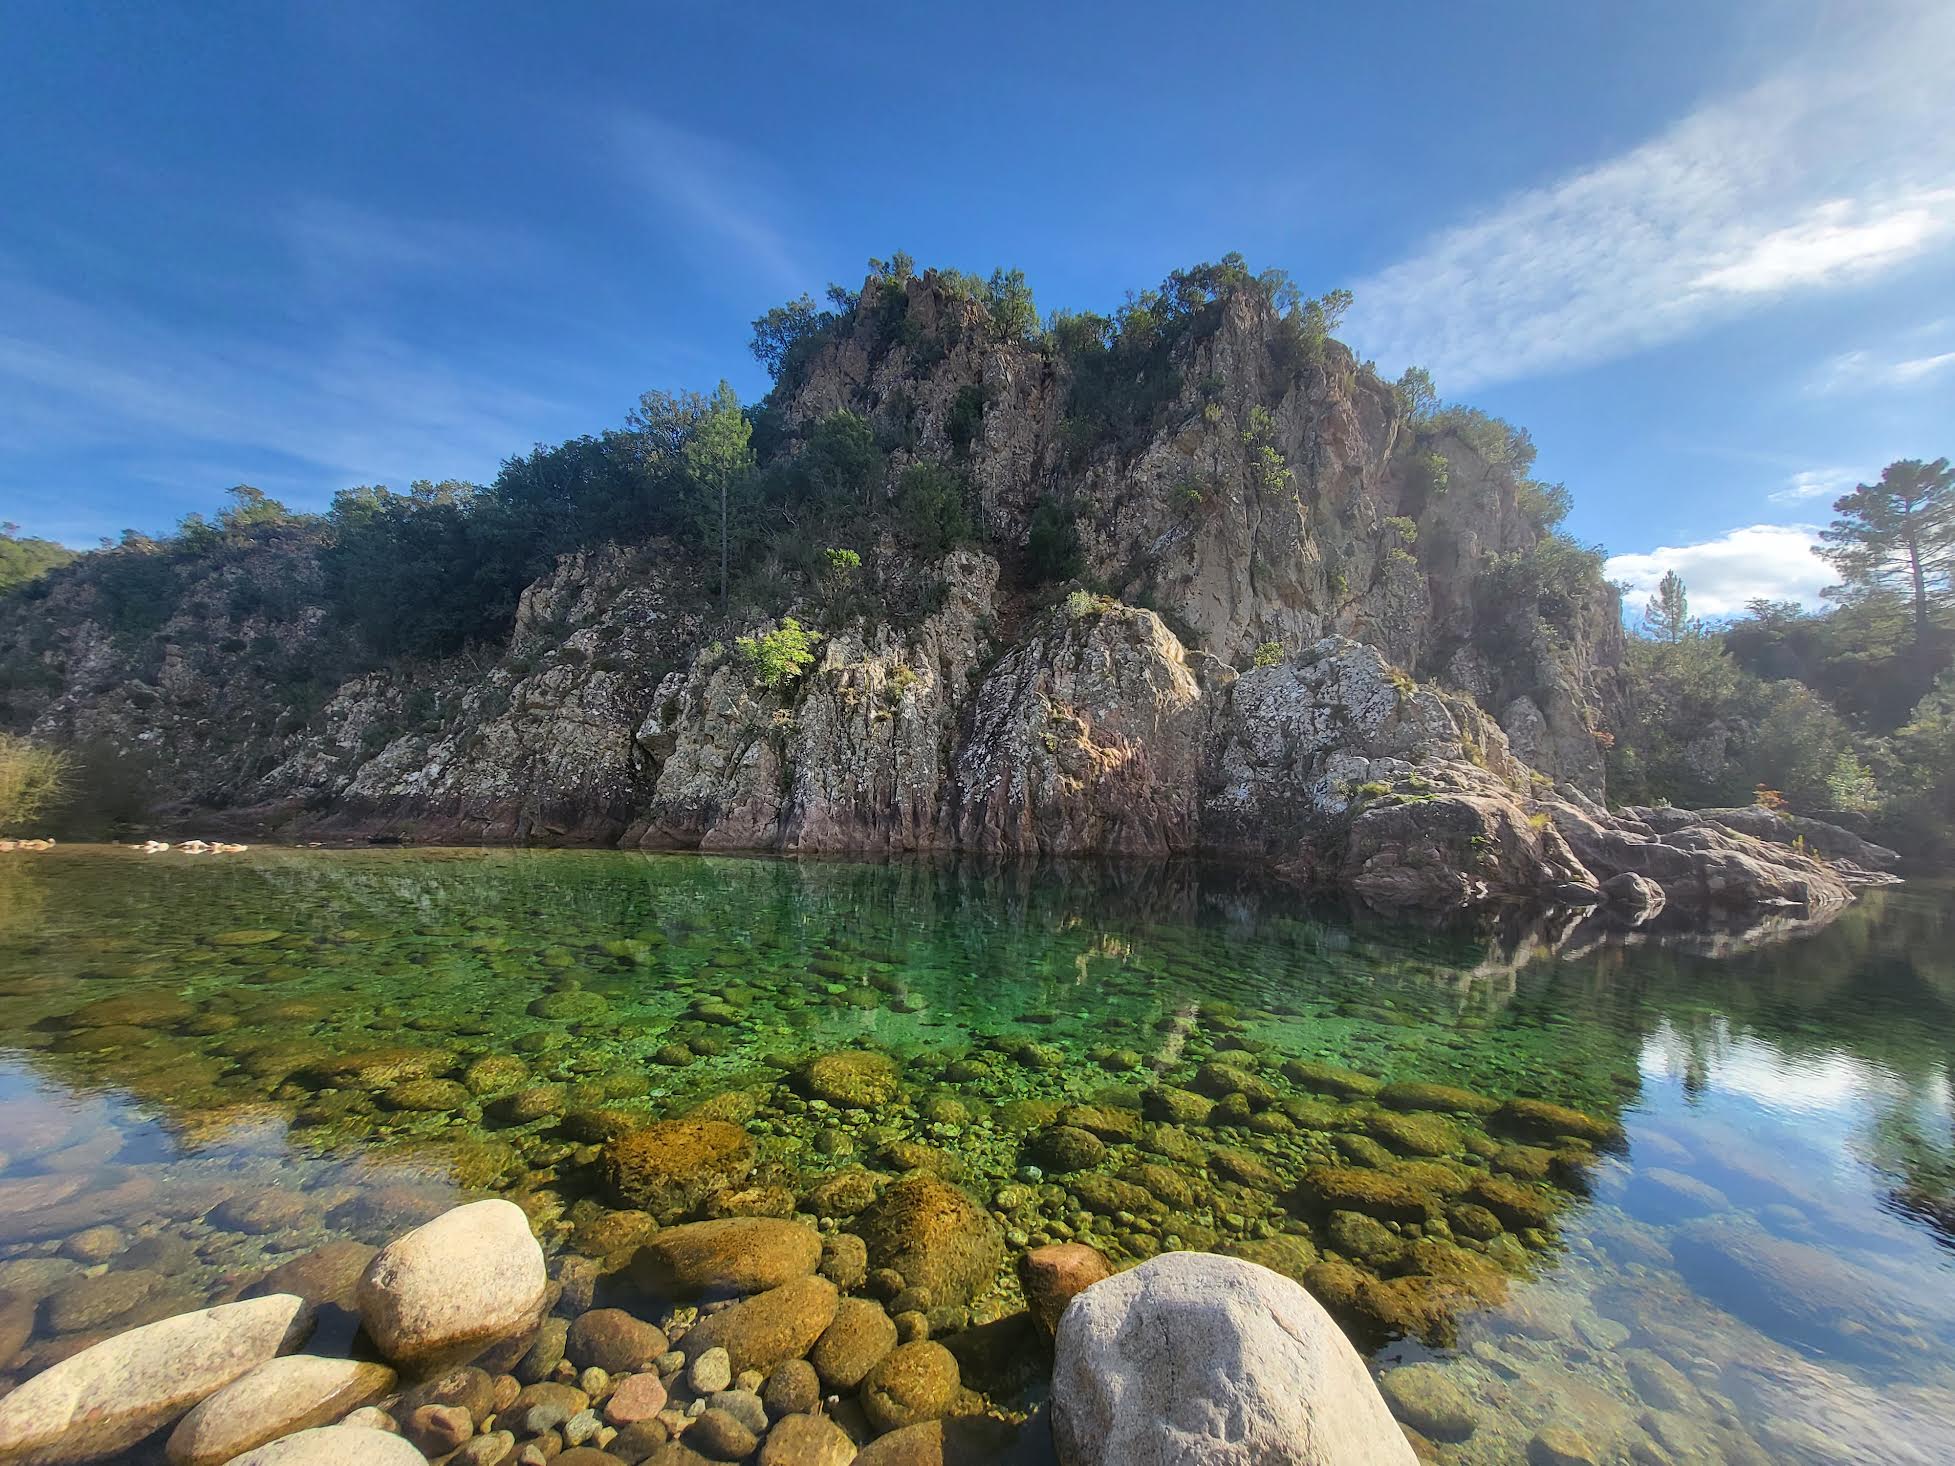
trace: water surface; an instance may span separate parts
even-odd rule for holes
[[[337,1237],[382,1241],[463,1194],[503,1193],[529,1210],[550,1248],[599,1254],[623,1234],[595,1163],[605,1134],[703,1107],[754,1134],[762,1166],[731,1210],[808,1197],[838,1172],[938,1171],[994,1209],[1011,1249],[1079,1236],[1128,1261],[1177,1245],[1239,1251],[1301,1276],[1339,1310],[1381,1369],[1436,1362],[1474,1405],[1471,1434],[1435,1445],[1447,1461],[1522,1461],[1538,1429],[1574,1428],[1604,1461],[1934,1461],[1955,1429],[1955,1154],[1947,1067],[1955,1039],[1955,933],[1945,885],[1879,890],[1823,930],[1749,948],[1737,939],[1591,941],[1554,956],[1551,931],[1438,931],[1357,918],[1235,874],[1189,868],[821,863],[595,852],[267,850],[223,857],[80,849],[0,858],[0,1289],[0,1377],[13,1381],[107,1333],[240,1292],[271,1267]],[[861,1048],[895,1057],[902,1095],[869,1111],[814,1100],[794,1075],[811,1055]],[[939,1329],[979,1327],[1019,1307],[1010,1256],[991,1287]],[[1410,1211],[1343,1196],[1354,1173],[1418,1189]],[[1530,1121],[1518,1098],[1576,1110],[1584,1135]],[[1035,1404],[1037,1384],[999,1379],[999,1409]],[[1059,1154],[1059,1123],[1098,1137],[1085,1155]],[[1378,1083],[1450,1085],[1453,1101]]]

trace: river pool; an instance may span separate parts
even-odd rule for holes
[[[201,856],[65,847],[0,856],[0,1382],[12,1383],[106,1334],[242,1292],[270,1268],[337,1238],[382,1242],[462,1195],[504,1194],[528,1210],[548,1248],[618,1261],[647,1222],[605,1185],[604,1141],[659,1118],[705,1113],[746,1129],[759,1164],[706,1211],[816,1211],[836,1231],[893,1175],[924,1170],[960,1185],[994,1213],[1006,1260],[968,1303],[930,1314],[933,1336],[1006,1328],[1021,1306],[1013,1260],[1025,1247],[1077,1237],[1126,1262],[1179,1246],[1236,1252],[1305,1280],[1371,1354],[1402,1412],[1424,1418],[1436,1460],[1518,1463],[1541,1430],[1573,1430],[1598,1461],[1925,1462],[1955,1458],[1955,1141],[1948,1070],[1955,1053],[1955,915],[1944,883],[1879,889],[1819,931],[1589,939],[1556,952],[1550,933],[1524,925],[1432,930],[1318,906],[1243,874],[1205,868],[810,862],[595,851],[269,850]],[[1007,1415],[1037,1408],[1042,1382],[1017,1358],[985,1375],[974,1350],[965,1373]]]

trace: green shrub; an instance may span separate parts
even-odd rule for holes
[[[797,680],[814,661],[814,648],[820,638],[819,634],[805,629],[793,616],[784,618],[778,628],[758,635],[742,636],[736,639],[735,647],[756,683],[772,690],[782,690]]]
[[[955,453],[960,457],[968,457],[973,443],[982,433],[987,394],[982,385],[967,385],[959,390],[953,402],[946,426],[946,434]]]
[[[968,486],[962,475],[940,463],[921,463],[906,469],[898,481],[895,505],[899,530],[915,549],[927,555],[939,555],[974,536]]]
[[[1027,571],[1034,583],[1042,584],[1071,579],[1080,574],[1084,560],[1076,516],[1069,505],[1052,496],[1046,496],[1036,505],[1030,520],[1027,548]]]
[[[0,831],[28,831],[54,806],[66,789],[70,764],[65,754],[11,734],[0,733]]]
[[[1256,667],[1261,668],[1279,665],[1284,659],[1284,652],[1280,643],[1275,641],[1266,641],[1256,646],[1252,658],[1252,664]]]

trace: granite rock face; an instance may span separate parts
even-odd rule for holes
[[[1352,889],[1377,905],[1448,909],[1521,899],[1634,913],[1781,910],[1823,917],[1893,858],[1845,831],[1755,811],[1605,811],[1602,749],[1622,703],[1620,605],[1607,588],[1547,597],[1513,579],[1547,534],[1513,449],[1471,427],[1416,425],[1393,389],[1333,341],[1302,350],[1258,291],[1226,292],[1172,349],[1147,412],[1081,438],[1068,359],[989,329],[982,305],[930,273],[900,281],[878,277],[769,404],[784,443],[836,410],[857,414],[885,446],[892,478],[914,463],[950,464],[968,485],[985,551],[922,556],[892,531],[859,548],[870,596],[839,603],[789,574],[770,609],[716,606],[698,552],[665,541],[602,545],[562,556],[523,591],[506,642],[432,665],[353,672],[319,695],[293,693],[298,670],[349,666],[345,631],[325,621],[325,530],[301,518],[236,541],[172,599],[139,647],[84,560],[51,576],[37,600],[0,602],[0,663],[10,674],[0,721],[52,741],[111,749],[143,774],[154,814],[293,837],[340,833],[822,853],[952,850],[1032,856],[1214,854],[1274,865],[1306,883]],[[758,680],[735,645],[788,613],[821,632],[811,667],[773,685]],[[1022,563],[1037,511],[1063,504],[1080,538],[1080,588],[1035,585]]]

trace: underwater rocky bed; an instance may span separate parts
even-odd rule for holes
[[[814,863],[592,852],[259,851],[218,859],[58,849],[0,867],[0,1377],[14,1383],[117,1331],[261,1288],[265,1273],[335,1246],[383,1243],[468,1196],[501,1195],[521,1207],[559,1272],[568,1258],[621,1297],[658,1291],[660,1233],[703,1218],[800,1218],[824,1237],[823,1275],[879,1307],[906,1340],[940,1340],[959,1360],[966,1407],[1016,1422],[1038,1407],[1046,1379],[1018,1276],[1026,1250],[1086,1241],[1120,1266],[1180,1248],[1244,1256],[1303,1282],[1371,1353],[1389,1400],[1433,1460],[1523,1461],[1543,1431],[1570,1431],[1595,1460],[1929,1460],[1955,1415],[1955,1278],[1935,1230],[1951,1217],[1947,1062],[1955,1004],[1944,889],[1877,891],[1820,933],[1715,957],[1686,945],[1611,945],[1555,956],[1543,933],[1410,929],[1312,908],[1243,876],[1197,869]]]

